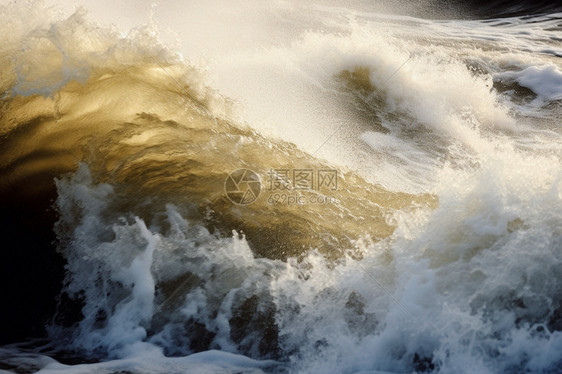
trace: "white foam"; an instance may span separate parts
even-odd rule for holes
[[[230,353],[212,350],[195,354],[186,357],[166,358],[158,348],[147,344],[133,356],[117,360],[94,364],[69,366],[58,363],[49,363],[36,373],[43,374],[68,373],[90,373],[94,371],[98,373],[112,373],[130,370],[140,374],[147,373],[159,373],[186,372],[198,374],[239,373],[255,374],[264,373],[262,368],[277,365],[274,361],[261,361]]]
[[[535,101],[535,103],[540,104],[549,101],[562,100],[562,71],[557,68],[559,67],[552,65],[545,65],[543,66],[531,66],[517,72],[507,72],[499,74],[499,77],[518,82],[522,86],[531,89],[538,97]]]

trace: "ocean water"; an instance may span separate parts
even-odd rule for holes
[[[214,1],[108,2],[5,1],[0,6],[2,40],[0,44],[0,228],[1,251],[0,373],[562,373],[562,7],[555,2],[417,2],[407,5],[389,1]]]

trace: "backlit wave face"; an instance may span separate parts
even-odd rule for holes
[[[6,321],[15,321],[6,342],[38,335],[45,320],[48,343],[29,343],[41,353],[30,358],[10,348],[0,350],[0,357],[9,370],[31,364],[38,369],[161,372],[199,370],[233,372],[443,372],[473,372],[555,371],[560,365],[562,235],[561,132],[562,68],[556,34],[561,27],[556,16],[480,21],[438,21],[376,14],[362,5],[277,3],[268,5],[256,2],[256,11],[239,20],[240,9],[223,4],[177,5],[209,16],[209,24],[237,31],[253,25],[264,32],[257,37],[216,32],[185,34],[202,25],[200,20],[183,28],[185,59],[159,42],[156,24],[138,27],[126,35],[90,20],[83,10],[65,18],[37,3],[4,6],[6,40],[1,47],[0,183],[5,261],[7,298],[17,299],[27,288],[50,287],[46,295],[58,295],[56,301],[32,300],[7,313]],[[196,46],[205,46],[212,59],[199,63]],[[91,364],[65,367],[41,355],[52,355],[63,362]],[[14,331],[33,320],[36,331]],[[224,45],[208,43],[219,34]],[[240,39],[234,47],[224,41]]]
[[[52,180],[76,169],[79,162],[84,162],[93,174],[95,182],[115,185],[118,196],[115,207],[107,207],[112,220],[127,211],[151,221],[155,212],[163,209],[166,203],[174,202],[212,229],[218,228],[230,234],[232,230],[245,231],[261,257],[285,258],[318,246],[328,253],[322,242],[357,239],[367,232],[380,239],[392,233],[392,227],[386,223],[384,214],[394,209],[411,207],[414,202],[430,205],[435,199],[429,196],[421,197],[385,191],[348,172],[343,172],[298,150],[293,144],[265,138],[249,128],[228,121],[223,113],[213,114],[213,106],[228,109],[221,98],[199,88],[202,78],[193,68],[163,62],[142,49],[132,61],[88,66],[82,81],[71,79],[64,86],[43,95],[32,93],[35,89],[27,84],[27,95],[15,95],[5,99],[2,128],[4,133],[3,189],[19,194],[38,194],[53,186]],[[230,172],[246,167],[256,173],[264,191],[262,197],[247,204],[229,200],[225,192],[225,182]],[[315,187],[314,181],[322,170],[334,170],[334,182],[322,191]],[[28,52],[34,55],[50,56],[43,51],[54,49],[52,39],[48,36],[36,36],[38,49]],[[310,190],[293,185],[293,170],[310,171]],[[51,58],[43,57],[40,63],[60,69],[62,52],[56,50]],[[274,201],[274,193],[299,197],[301,204],[287,199]],[[281,170],[289,171],[289,186],[280,186]],[[63,33],[56,38],[68,38],[65,43],[77,42]],[[306,194],[295,195],[295,187]],[[57,72],[42,71],[46,77]],[[303,201],[317,202],[303,207]],[[24,88],[12,87],[15,92]],[[51,87],[37,87],[46,91]]]

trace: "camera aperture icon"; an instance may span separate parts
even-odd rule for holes
[[[259,176],[254,171],[247,169],[238,169],[229,174],[225,181],[225,192],[230,201],[236,204],[243,205],[251,204],[258,198],[261,191],[261,182]]]

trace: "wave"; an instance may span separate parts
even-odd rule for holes
[[[499,0],[493,1],[485,1],[474,0],[467,2],[477,17],[497,18],[502,17],[527,16],[560,13],[562,9],[561,5],[551,1],[524,1],[526,0],[512,1]]]
[[[224,184],[230,172],[246,167],[262,176],[264,187],[271,170],[313,170],[334,169],[330,165],[300,151],[289,143],[267,139],[250,129],[238,126],[210,112],[208,98],[191,88],[199,83],[196,76],[188,78],[193,72],[178,65],[165,65],[157,61],[153,63],[139,62],[101,68],[94,65],[86,82],[73,81],[45,96],[36,94],[11,96],[5,99],[2,125],[4,156],[2,162],[2,190],[16,190],[18,194],[31,195],[52,187],[52,178],[76,169],[79,161],[86,161],[97,183],[108,183],[119,186],[119,201],[118,212],[129,211],[144,218],[150,217],[159,201],[151,204],[150,197],[156,195],[195,209],[200,220],[210,215],[209,225],[239,230],[244,220],[244,231],[257,246],[260,237],[268,238],[257,252],[268,257],[287,257],[273,254],[289,237],[302,242],[302,246],[290,243],[289,247],[320,247],[313,238],[319,235],[342,239],[336,232],[357,226],[348,220],[361,220],[375,236],[387,237],[391,231],[385,222],[382,210],[405,207],[418,199],[406,194],[389,192],[369,184],[353,174],[342,172],[339,181],[338,203],[311,208],[305,212],[287,205],[271,206],[261,199],[246,207],[233,206],[224,193]],[[342,217],[343,222],[334,225],[333,216]],[[291,222],[285,233],[281,228],[286,221]],[[358,236],[349,232],[342,236]]]
[[[529,17],[560,13],[562,10],[562,6],[556,2],[545,0],[534,1],[530,0],[519,0],[515,1],[501,0],[484,1],[480,0],[470,0],[466,1],[456,0],[443,1],[433,0],[425,0],[406,3],[394,0],[369,1],[361,0],[356,0],[350,2],[347,6],[354,8],[366,9],[371,12],[398,14],[414,17],[428,19],[476,19],[480,20],[498,18],[523,17]],[[337,2],[326,0],[318,3],[326,3],[330,5],[337,4]]]
[[[3,308],[3,343],[15,343],[0,348],[1,369],[38,372],[286,372],[558,372],[562,364],[561,219],[562,206],[559,65],[554,17],[497,21],[441,21],[375,14],[329,5],[257,4],[261,27],[274,13],[276,22],[295,24],[290,34],[239,52],[226,48],[208,65],[194,64],[163,46],[154,23],[131,30],[127,35],[90,21],[81,9],[68,18],[47,12],[41,2],[0,8],[11,23],[4,27],[6,38],[0,49],[2,94],[0,121],[0,237],[2,241],[2,285],[14,308]]]
[[[83,218],[86,201],[65,200],[53,180],[78,169],[79,162],[86,162],[78,175],[87,173],[92,183],[111,188],[111,196],[106,196],[103,216],[109,226],[123,215],[139,217],[149,225],[168,226],[161,216],[171,201],[184,217],[194,220],[215,234],[228,235],[234,230],[244,234],[255,256],[278,259],[304,255],[313,248],[334,259],[355,250],[354,242],[368,233],[374,240],[388,237],[394,229],[385,216],[396,209],[417,209],[435,204],[435,197],[387,191],[346,170],[337,170],[331,165],[299,150],[293,144],[265,137],[248,127],[228,120],[229,103],[205,86],[204,76],[195,69],[183,64],[156,42],[145,47],[151,30],[141,30],[132,38],[122,39],[110,31],[101,34],[96,26],[85,21],[80,12],[46,30],[41,28],[24,35],[24,39],[3,50],[3,58],[13,61],[11,70],[4,70],[2,110],[0,121],[2,156],[0,163],[2,199],[24,215],[15,225],[13,211],[7,210],[3,215],[6,241],[14,244],[14,251],[25,251],[26,256],[37,256],[37,252],[48,250],[53,239],[48,233],[29,246],[17,244],[22,233],[17,227],[31,215],[48,223],[58,219],[57,239],[65,247]],[[301,204],[279,201],[273,204],[264,196],[252,204],[240,206],[232,203],[225,194],[225,182],[230,172],[245,167],[260,175],[264,191],[273,170],[333,170],[337,174],[338,196],[328,196],[335,203],[324,203],[330,190],[298,191],[299,197],[321,202],[303,209]],[[60,281],[60,272],[40,271],[55,284]],[[45,218],[45,210],[59,194],[58,208]],[[98,38],[89,36],[89,48],[81,48],[83,37],[93,34]],[[67,249],[61,249],[67,262],[70,255]],[[17,43],[27,46],[16,53]],[[38,61],[28,56],[44,56]],[[282,197],[295,191],[284,190]]]

